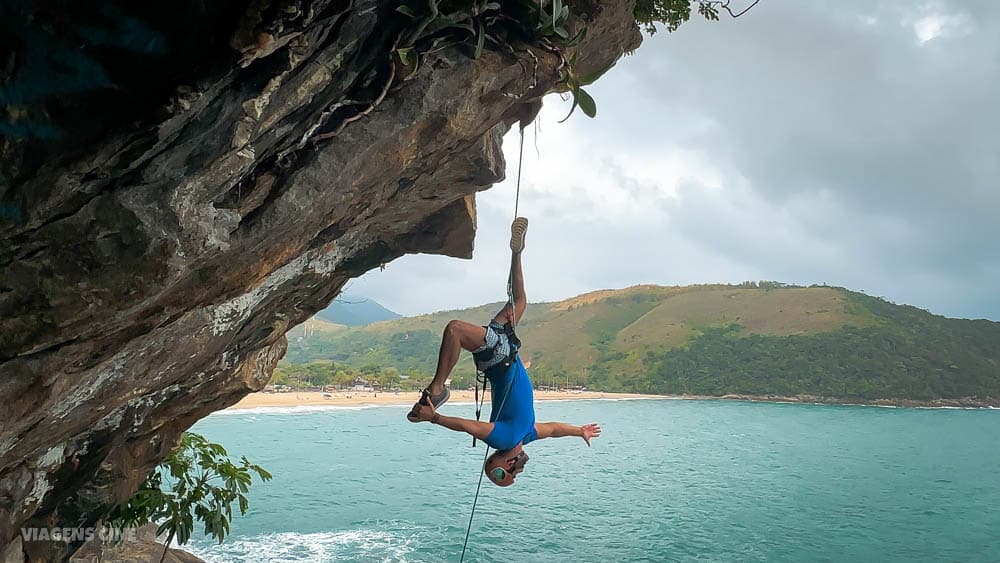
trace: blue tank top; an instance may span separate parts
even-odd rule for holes
[[[504,373],[491,378],[492,393],[490,422],[494,422],[494,428],[484,441],[490,446],[499,451],[511,449],[519,443],[526,444],[536,439],[532,384],[519,356]]]

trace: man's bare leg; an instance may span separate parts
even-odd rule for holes
[[[478,349],[485,345],[485,337],[486,331],[484,327],[457,320],[451,320],[445,327],[439,352],[437,366],[434,378],[427,388],[430,397],[439,397],[444,390],[444,385],[452,370],[457,363],[463,348],[470,351]],[[427,395],[423,395],[406,417],[412,422],[416,422],[415,414],[421,401],[432,400]]]
[[[460,357],[462,349],[473,351],[478,349],[485,345],[485,338],[486,332],[484,327],[457,320],[451,320],[445,327],[439,352],[437,366],[434,378],[428,387],[429,392],[434,396],[439,395],[442,391],[444,384]]]
[[[434,397],[441,395],[445,383],[460,357],[462,348],[471,352],[483,347],[485,343],[486,329],[481,326],[453,319],[445,327],[439,352],[437,365],[434,378],[427,388],[430,395]],[[513,303],[508,303],[493,319],[502,323],[519,321],[526,307],[526,301],[520,255],[524,247],[524,238],[527,228],[527,219],[517,217],[512,225],[510,282],[513,295]]]

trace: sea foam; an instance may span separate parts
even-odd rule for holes
[[[209,562],[247,561],[277,563],[310,561],[315,562],[342,560],[407,561],[418,546],[418,534],[405,531],[391,531],[375,529],[354,529],[334,532],[301,533],[289,532],[256,535],[250,538],[228,541],[221,545],[210,545],[189,546],[182,548]]]

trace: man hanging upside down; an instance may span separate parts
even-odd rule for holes
[[[455,431],[464,432],[482,440],[497,451],[487,459],[483,469],[491,481],[500,486],[510,486],[524,468],[529,456],[522,450],[525,444],[542,438],[576,436],[582,437],[589,447],[591,438],[600,436],[601,430],[597,423],[578,426],[560,422],[535,422],[532,385],[527,372],[516,352],[520,343],[513,331],[526,307],[520,254],[523,249],[528,221],[524,218],[516,218],[511,226],[511,284],[513,303],[508,302],[486,327],[457,320],[450,321],[445,327],[434,379],[406,417],[412,422],[428,421]],[[491,414],[488,422],[441,415],[435,411],[448,400],[450,393],[444,384],[458,360],[462,349],[472,352],[478,369],[489,379],[491,388]]]

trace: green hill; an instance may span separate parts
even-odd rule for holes
[[[522,354],[537,384],[583,385],[600,390],[708,395],[810,395],[869,401],[881,399],[1000,398],[1000,323],[982,320],[951,319],[848,290],[826,286],[796,287],[770,282],[675,287],[643,286],[593,292],[560,302],[530,304],[517,331],[524,343]],[[319,331],[303,338],[291,338],[285,362],[293,364],[322,360],[348,366],[389,367],[425,381],[434,368],[441,330],[452,317],[484,325],[502,305],[497,303],[486,306],[398,319],[334,331]],[[467,385],[475,371],[471,359],[464,355],[454,375],[456,385]]]

